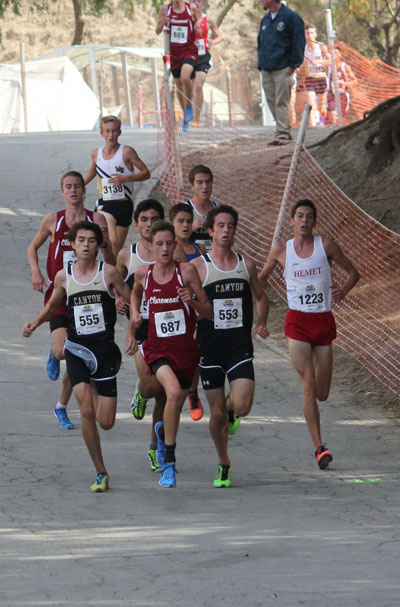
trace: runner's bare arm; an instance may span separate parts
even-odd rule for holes
[[[52,229],[56,221],[56,213],[50,213],[43,218],[39,230],[32,241],[27,250],[27,256],[32,272],[32,285],[34,290],[43,292],[43,288],[48,286],[46,281],[41,272],[39,267],[38,250],[44,243],[47,239],[51,237],[53,232]]]
[[[121,297],[129,301],[131,295],[131,291],[127,284],[124,281],[120,273],[116,267],[112,265],[106,264],[104,269],[106,281],[108,286],[112,289]]]
[[[210,29],[214,36],[214,38],[210,39],[208,39],[208,44],[211,46],[218,44],[223,40],[222,36],[213,17],[207,15],[207,22]]]
[[[103,255],[104,261],[107,263],[115,266],[116,262],[116,258],[109,241],[108,234],[108,229],[106,221],[103,214],[98,213],[94,213],[94,221],[101,229],[103,236],[103,242],[101,248]]]
[[[188,263],[181,266],[182,277],[185,285],[186,286],[177,288],[177,293],[182,300],[193,308],[200,317],[211,319],[213,318],[213,309],[205,292],[201,285],[199,276],[196,269],[193,264]],[[196,299],[191,296],[194,294]]]
[[[144,283],[148,268],[145,264],[137,268],[135,272],[135,280],[131,294],[130,299],[130,322],[131,328],[133,332],[142,322],[142,317],[140,313],[140,309],[141,305],[144,288]]]
[[[139,266],[135,272],[135,282],[131,293],[130,302],[130,321],[127,330],[125,339],[126,349],[126,353],[131,356],[137,351],[138,347],[135,338],[135,330],[142,322],[142,317],[140,313],[140,308],[144,287],[144,282],[147,271],[147,266]]]
[[[254,338],[257,334],[266,339],[269,334],[267,327],[267,323],[269,308],[269,303],[268,298],[258,278],[255,263],[252,259],[246,257],[246,265],[250,275],[250,286],[256,299],[256,305],[257,319],[255,327],[252,330],[252,335]]]
[[[353,288],[360,278],[360,274],[350,260],[343,253],[339,245],[329,238],[323,238],[323,245],[327,256],[329,260],[332,260],[343,268],[348,274],[346,281],[340,288],[332,283],[332,298],[333,302],[337,303],[343,300],[351,289]]]
[[[135,173],[129,174],[112,173],[111,178],[114,185],[122,185],[123,183],[144,181],[150,178],[150,171],[132,147],[128,146],[124,146],[123,153],[123,160],[131,171],[134,167],[139,171]]]
[[[92,149],[91,155],[92,163],[86,174],[84,178],[84,182],[86,186],[90,181],[92,181],[96,175],[96,168],[97,148],[93,150]]]
[[[50,319],[59,307],[66,292],[66,278],[65,269],[61,269],[56,275],[54,282],[54,290],[48,302],[34,321],[25,323],[23,330],[23,337],[30,337],[34,330],[39,326]]]
[[[123,279],[125,280],[127,276],[130,254],[130,246],[125,247],[119,251],[117,258],[116,266]],[[119,314],[123,314],[127,312],[129,308],[130,297],[126,300],[115,292],[114,293],[116,300],[116,309]]]
[[[202,285],[206,277],[206,266],[202,257],[197,257],[190,261],[190,262],[196,269],[200,278],[200,282]]]
[[[195,5],[191,4],[190,8],[192,17],[194,21],[194,29],[198,32],[196,33],[201,34],[202,32],[200,25],[201,21],[201,13],[200,13]]]
[[[285,259],[286,243],[282,242],[279,242],[271,248],[266,261],[263,267],[258,276],[258,279],[262,285],[266,284],[275,267],[279,263],[283,268],[285,263]]]
[[[169,21],[169,17],[167,16],[167,12],[168,8],[167,5],[164,5],[160,7],[158,18],[156,25],[156,29],[155,30],[157,35],[161,33],[163,30],[165,25],[167,25]]]

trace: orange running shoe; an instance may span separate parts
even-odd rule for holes
[[[324,469],[328,467],[330,462],[334,459],[331,453],[324,445],[320,445],[315,452],[315,454],[316,460],[320,469]]]
[[[191,417],[193,421],[199,421],[203,416],[204,412],[203,407],[198,395],[198,391],[194,392],[193,391],[188,393],[188,397],[190,413]]]
[[[196,127],[199,128],[200,126],[200,121],[198,120],[193,120],[192,123],[192,127]]]

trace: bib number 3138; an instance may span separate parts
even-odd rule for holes
[[[119,200],[125,197],[123,185],[122,184],[118,185],[114,185],[111,178],[101,178],[102,186],[102,198],[107,201],[114,200]]]

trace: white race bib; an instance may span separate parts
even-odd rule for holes
[[[233,298],[229,299],[214,299],[213,303],[214,315],[214,329],[228,329],[242,327],[243,323],[242,298]]]
[[[73,250],[71,251],[64,251],[63,254],[63,266],[65,269],[70,261],[71,261],[75,262],[77,259],[75,252]]]
[[[120,200],[126,197],[125,196],[123,185],[114,185],[111,178],[101,178],[102,190],[102,196],[103,200],[107,201],[114,200]]]
[[[171,28],[170,40],[172,43],[179,44],[186,44],[188,39],[188,27],[186,26],[182,26],[172,25]]]
[[[296,296],[300,311],[311,312],[321,312],[326,310],[326,305],[325,296],[324,292],[323,285],[318,285],[308,284],[310,285],[296,287]]]
[[[198,55],[205,55],[206,53],[206,51],[205,42],[203,38],[201,39],[195,40],[195,43],[198,49]]]
[[[81,305],[74,307],[74,318],[76,331],[78,335],[88,335],[105,331],[103,308],[101,303],[95,303],[91,304]]]
[[[186,326],[184,312],[182,308],[177,310],[170,310],[163,312],[155,313],[154,317],[155,319],[156,332],[158,337],[171,337],[184,334],[186,333]]]

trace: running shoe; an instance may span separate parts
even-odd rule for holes
[[[138,420],[143,420],[146,410],[148,399],[141,395],[140,390],[140,380],[138,380],[135,387],[135,392],[133,398],[131,402],[131,408],[134,418]]]
[[[185,112],[185,119],[190,122],[193,120],[194,115],[193,111],[193,107],[190,105],[186,105]]]
[[[200,126],[200,121],[198,120],[193,120],[192,123],[192,127],[194,127],[199,128]]]
[[[188,392],[188,399],[189,405],[190,415],[193,421],[198,421],[203,417],[204,413],[203,407],[198,395],[198,391],[194,392]]]
[[[57,380],[59,376],[60,372],[60,361],[56,358],[52,352],[53,342],[52,342],[50,346],[50,350],[46,365],[47,374],[49,378],[53,381]]]
[[[184,131],[188,131],[190,127],[190,121],[185,118],[183,119],[182,130]]]
[[[217,475],[213,483],[214,487],[219,488],[227,488],[231,487],[231,465],[218,465]]]
[[[159,481],[160,486],[166,488],[174,488],[176,485],[176,477],[175,462],[170,462],[163,465],[161,472],[161,477]]]
[[[96,493],[101,493],[106,492],[109,488],[109,476],[105,473],[100,473],[98,474],[97,475],[96,480],[90,487],[91,492]]]
[[[321,445],[316,449],[315,454],[316,460],[320,469],[324,469],[328,467],[330,462],[334,459],[330,451],[323,445]]]
[[[74,424],[72,423],[68,417],[66,409],[62,408],[57,408],[54,410],[54,414],[58,420],[60,428],[69,430],[75,428]]]
[[[163,422],[157,422],[155,425],[155,431],[157,438],[157,443],[156,456],[159,466],[162,468],[164,464],[165,450],[165,444],[163,439],[162,439],[160,435],[163,428]]]
[[[155,449],[153,450],[149,449],[147,453],[150,466],[152,471],[158,471],[162,470],[158,462],[157,457],[156,451]]]

